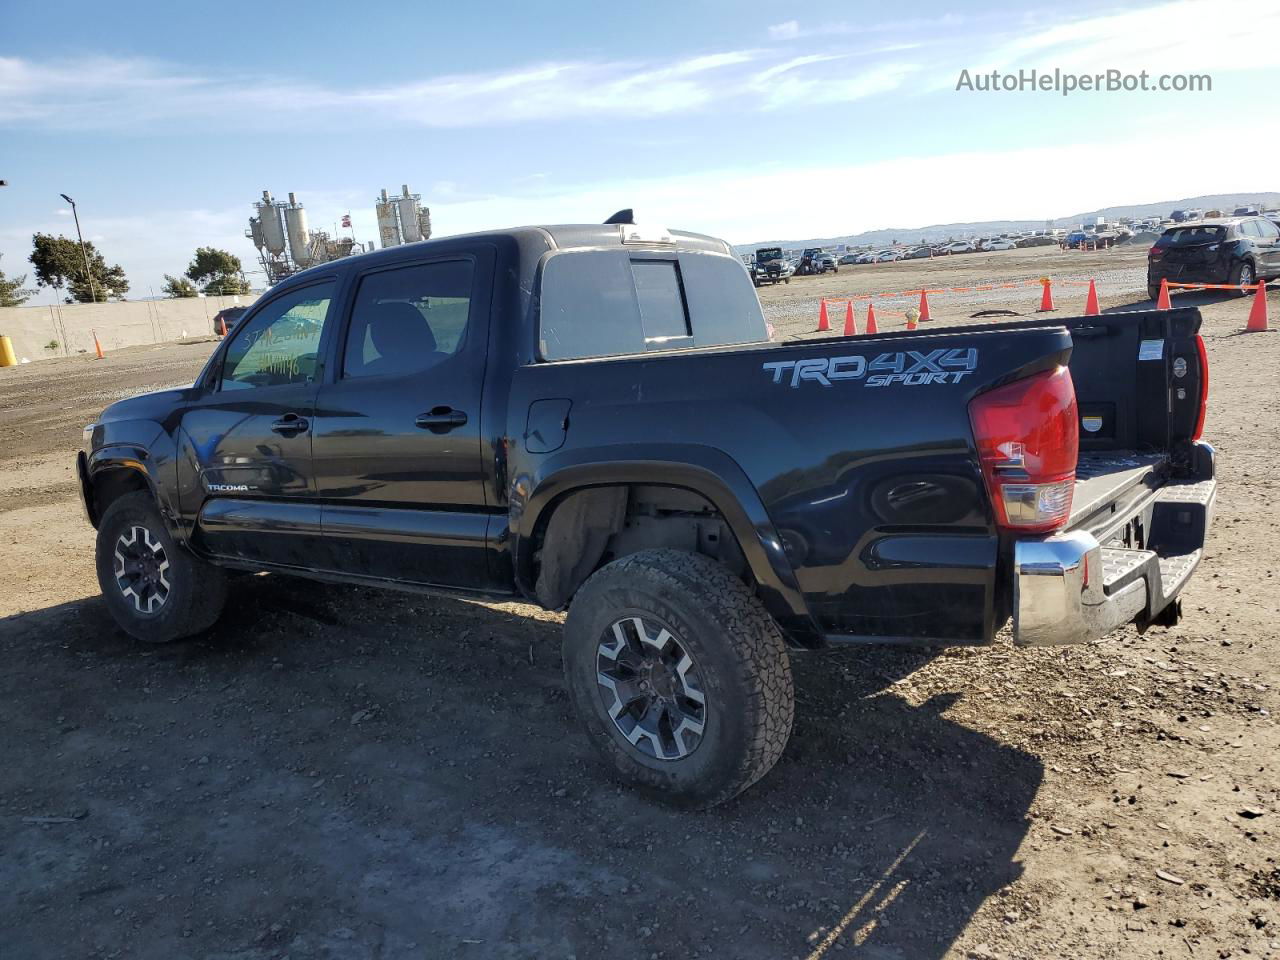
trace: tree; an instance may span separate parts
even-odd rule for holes
[[[204,292],[208,294],[245,294],[249,292],[249,286],[243,275],[243,269],[240,259],[227,251],[209,247],[202,247],[197,249],[193,258],[186,272],[186,276],[192,281],[203,286]]]
[[[19,306],[27,300],[35,291],[23,288],[26,278],[26,274],[10,280],[5,279],[4,271],[0,270],[0,307],[12,307]]]
[[[197,296],[197,290],[194,284],[184,277],[174,277],[165,273],[165,282],[163,289],[166,295],[172,298],[191,298]]]
[[[35,269],[37,284],[42,287],[54,287],[61,293],[65,287],[72,297],[68,302],[92,302],[106,299],[108,292],[118,296],[128,291],[129,284],[123,270],[118,264],[108,267],[101,253],[97,251],[92,242],[85,242],[83,253],[78,242],[65,237],[38,233],[33,236],[33,251],[29,259]],[[90,276],[85,277],[85,256],[88,256]]]

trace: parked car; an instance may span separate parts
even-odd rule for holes
[[[857,263],[859,258],[859,254],[852,252],[848,252],[839,257],[839,265],[852,265]]]
[[[925,245],[914,248],[905,255],[902,259],[927,259],[933,256],[933,249],[929,246]]]
[[[1258,216],[1259,212],[1258,208],[1254,206],[1241,206],[1234,209],[1232,216],[1236,217],[1249,216]]]
[[[880,251],[876,254],[874,262],[878,263],[893,262],[900,260],[903,256],[902,251],[890,249]]]
[[[1173,227],[1165,231],[1148,252],[1147,286],[1149,296],[1154,300],[1158,294],[1161,280],[1195,283],[1229,284],[1248,287],[1260,279],[1269,280],[1280,276],[1280,226],[1265,217],[1242,218],[1226,218]]]
[[[809,275],[823,273],[835,266],[834,258],[822,248],[807,248],[802,251],[796,271],[797,275]]]
[[[248,309],[244,307],[230,307],[218,311],[212,319],[212,330],[215,335],[229,334],[234,328],[236,324]]]
[[[860,264],[869,264],[875,262],[879,252],[873,251],[869,251],[859,254],[856,258],[855,263]]]
[[[782,247],[757,248],[751,274],[754,285],[758,287],[765,283],[775,284],[779,282],[789,283],[790,277],[794,271],[788,266],[783,256]]]
[[[947,244],[941,248],[947,255],[974,252],[974,244],[970,241],[955,241]]]
[[[996,238],[986,242],[982,248],[987,251],[998,251],[1015,249],[1017,245],[1015,242],[1006,238]]]
[[[838,272],[839,264],[837,259],[832,252],[825,251],[818,255],[816,262],[817,272],[821,274],[829,271],[834,272]]]
[[[1011,618],[1013,642],[1034,645],[1090,641],[1126,624],[1173,625],[1182,614],[1177,599],[1201,556],[1215,495],[1213,449],[1199,441],[1208,376],[1194,308],[879,334],[873,343],[841,338],[771,343],[755,291],[729,245],[708,236],[621,224],[521,228],[428,240],[325,263],[285,279],[256,301],[190,385],[117,401],[88,426],[76,466],[86,511],[97,532],[97,572],[107,611],[127,634],[156,644],[199,633],[216,623],[229,597],[229,570],[287,574],[274,587],[293,595],[298,577],[424,593],[516,598],[564,611],[564,682],[583,727],[613,774],[687,807],[726,802],[767,773],[788,744],[795,707],[789,652],[879,641],[923,646],[991,644]],[[473,659],[522,695],[524,655],[476,644]],[[859,411],[836,428],[812,411],[821,403]],[[519,749],[527,730],[496,731],[505,749]],[[559,704],[547,703],[545,731],[557,736]],[[1139,344],[1161,342],[1156,358]]]
[[[1058,238],[1048,235],[1039,235],[1037,236],[1025,237],[1021,238],[1015,242],[1015,246],[1019,247],[1058,246]]]

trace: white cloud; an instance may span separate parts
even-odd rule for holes
[[[773,25],[768,28],[768,32],[771,39],[780,40],[786,40],[793,39],[799,36],[801,32],[800,25],[797,20],[790,20],[785,22]]]
[[[1145,69],[1152,73],[1205,72],[1274,68],[1274,59],[1257,55],[1257,38],[1280,32],[1280,5],[1271,0],[1176,0],[1125,12],[1071,20],[1045,27],[976,52],[966,66],[973,71],[1059,68],[1065,72],[1094,73],[1112,69],[1135,73]]]
[[[27,60],[0,57],[0,126],[15,128],[131,130],[152,127],[164,120],[173,128],[233,120],[241,126],[290,124],[295,129],[310,123],[329,127],[340,117],[344,123],[387,126],[404,122],[426,127],[470,127],[596,116],[659,116],[741,101],[751,109],[750,78],[772,67],[815,74],[810,79],[820,82],[822,65],[839,58],[840,53],[787,59],[779,51],[728,50],[663,61],[577,61],[521,65],[500,71],[436,76],[404,84],[338,88],[281,76],[203,76],[159,61],[101,58],[85,62],[37,64]],[[95,77],[92,85],[83,83],[86,75]]]
[[[994,219],[1041,220],[1108,205],[1173,200],[1205,193],[1255,190],[1262,186],[1242,171],[1227,172],[1212,165],[1151,164],[1149,147],[1156,125],[1137,124],[1125,138],[1080,144],[1008,151],[978,151],[929,156],[908,156],[876,163],[829,165],[761,171],[730,169],[664,178],[605,181],[576,188],[545,189],[460,202],[432,203],[433,221],[441,232],[453,233],[540,222],[597,222],[621,207],[634,207],[639,221],[711,233],[737,243],[768,239],[800,239],[847,234],[872,229]],[[1280,127],[1260,131],[1259,156],[1280,152]],[[1221,126],[1198,126],[1196,134],[1214,143],[1238,128],[1224,119]],[[1096,163],[1100,150],[1109,158],[1106,164]]]

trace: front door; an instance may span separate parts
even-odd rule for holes
[[[488,523],[481,444],[481,401],[488,321],[488,291],[492,282],[491,258],[482,251],[475,255],[454,255],[370,271],[359,277],[343,329],[333,376],[320,388],[315,411],[313,450],[318,495],[323,503],[323,528],[336,570],[416,583],[469,587],[484,586],[488,578],[485,545]]]
[[[321,343],[337,281],[330,279],[284,292],[261,305],[233,333],[224,353],[219,380],[184,412],[182,425],[198,476],[193,488],[199,500],[194,535],[202,549],[223,558],[306,567],[315,565],[320,548],[320,508],[316,502],[311,453],[313,411]]]

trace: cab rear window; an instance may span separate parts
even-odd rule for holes
[[[640,354],[651,351],[768,341],[767,329],[753,286],[741,262],[729,256],[690,252],[659,254],[629,250],[568,250],[551,255],[543,266],[539,295],[539,352],[544,361]]]

